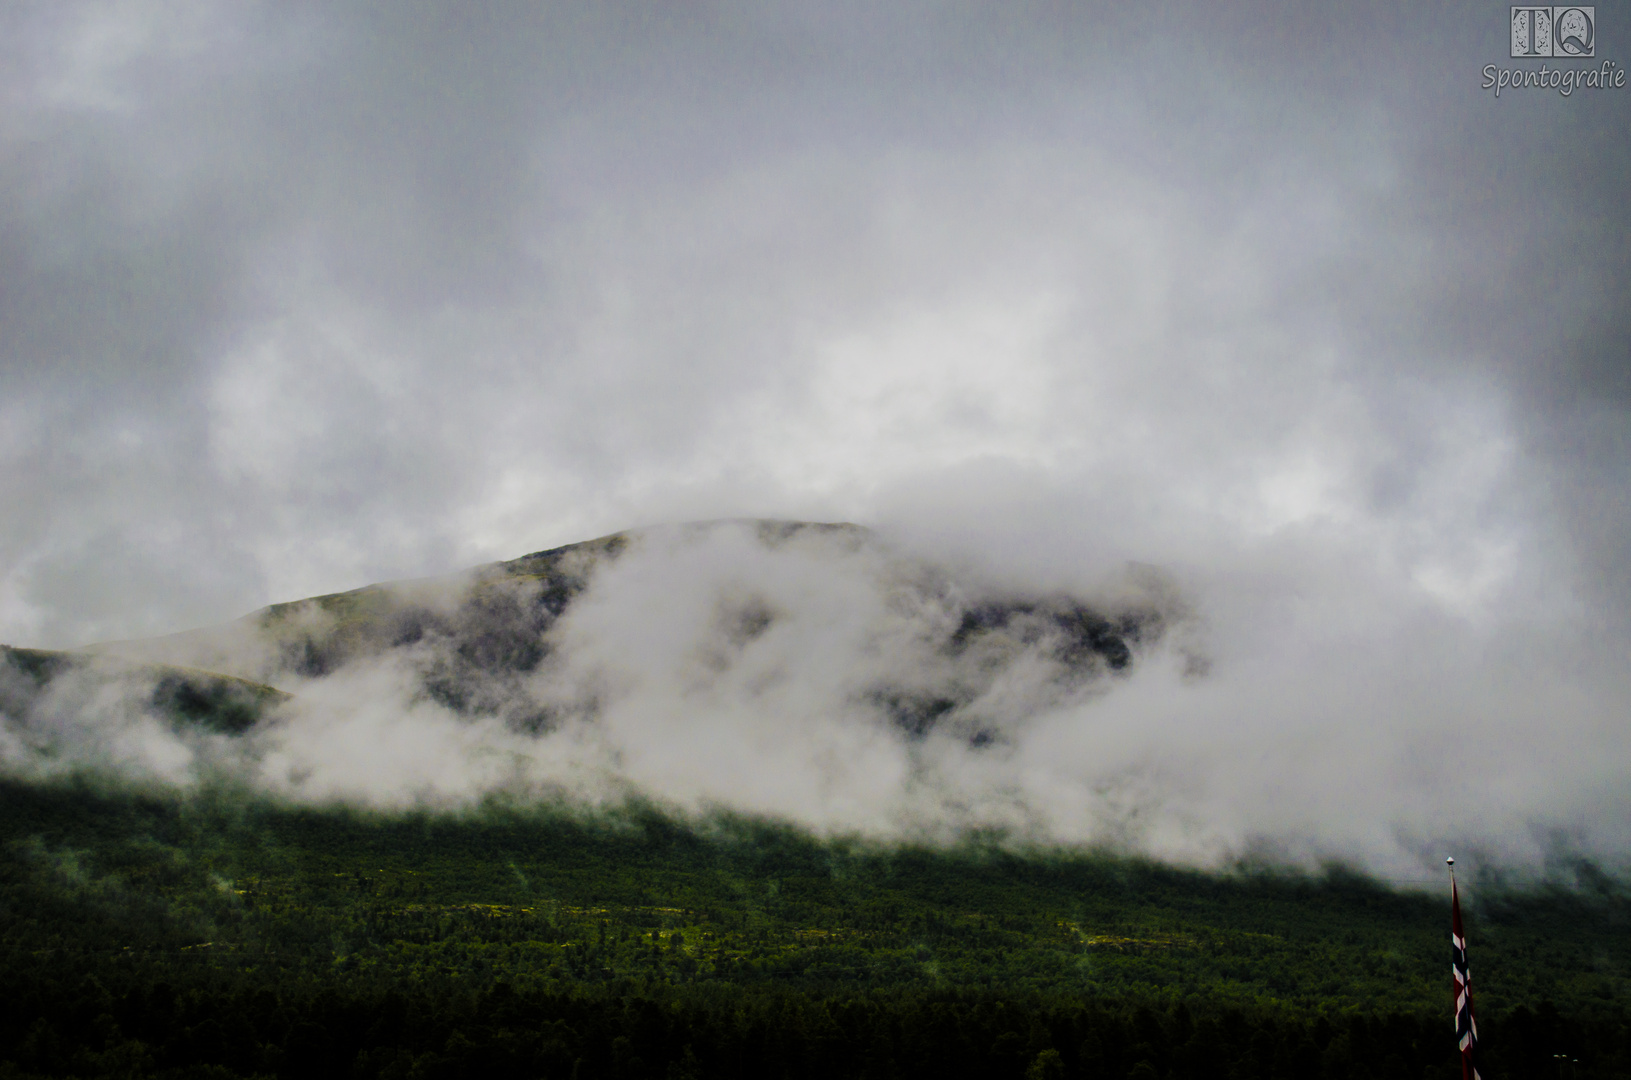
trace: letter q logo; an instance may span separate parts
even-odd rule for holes
[[[1595,56],[1595,6],[1566,6],[1544,7],[1511,6],[1511,56],[1517,58],[1591,58]]]

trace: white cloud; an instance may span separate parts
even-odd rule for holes
[[[217,623],[266,602],[436,573],[654,521],[768,515],[872,522],[933,559],[1007,583],[1089,590],[1130,560],[1162,565],[1195,599],[1217,663],[1205,689],[1141,676],[1105,702],[1036,719],[1024,751],[1003,767],[925,745],[935,779],[853,725],[837,688],[871,670],[842,629],[890,624],[867,591],[741,554],[743,578],[816,626],[830,686],[772,649],[693,701],[687,644],[631,641],[659,666],[595,669],[628,691],[619,742],[573,744],[571,769],[629,776],[695,803],[717,795],[712,753],[745,779],[729,797],[828,822],[988,813],[1031,821],[1123,821],[1107,806],[1166,799],[1142,843],[1192,852],[1299,815],[1371,852],[1396,842],[1381,805],[1397,805],[1412,829],[1454,810],[1414,768],[1415,754],[1490,730],[1530,754],[1532,730],[1554,732],[1556,768],[1489,749],[1490,829],[1509,839],[1609,792],[1625,761],[1612,718],[1627,650],[1631,509],[1627,502],[1624,131],[1609,95],[1530,97],[1499,114],[1450,72],[1474,69],[1486,37],[1457,12],[1312,12],[1305,46],[1262,63],[1244,8],[1182,5],[1138,35],[1134,10],[696,13],[653,26],[629,7],[493,9],[484,19],[438,21],[423,11],[65,2],[0,13],[0,640],[62,646]],[[357,723],[402,742],[378,766],[340,765],[348,728],[300,728],[336,756],[309,774],[313,790],[452,792],[520,768],[503,733],[457,730],[429,704],[402,701],[400,718],[364,708]],[[1189,746],[1214,748],[1244,780],[1218,778]],[[649,604],[705,603],[648,581]],[[746,703],[775,702],[779,727]]]

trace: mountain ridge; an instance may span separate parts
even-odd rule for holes
[[[893,557],[870,529],[851,523],[753,519],[724,519],[625,530],[439,576],[385,582],[266,606],[230,622],[152,638],[103,643],[65,654],[149,666],[159,681],[194,671],[192,696],[208,696],[221,680],[237,680],[276,692],[260,698],[265,709],[281,705],[306,686],[358,663],[394,655],[412,660],[419,692],[459,715],[501,715],[515,728],[536,733],[559,725],[563,706],[537,700],[539,666],[559,649],[557,623],[584,595],[597,575],[632,552],[730,543],[782,557],[801,543],[814,573],[839,573],[846,560],[871,555],[884,564]],[[1175,616],[1154,592],[1111,611],[1062,592],[1023,594],[968,588],[928,563],[905,563],[890,572],[897,603],[924,609],[907,629],[927,641],[921,663],[939,670],[884,682],[862,692],[864,707],[879,711],[907,738],[920,738],[956,718],[1008,672],[1041,662],[1061,688],[1086,684],[1129,671],[1138,652],[1163,638]],[[787,614],[748,587],[721,586],[714,626],[682,629],[720,638],[709,650],[727,664]],[[974,715],[961,721],[966,741],[978,748],[1001,740],[1001,724]]]

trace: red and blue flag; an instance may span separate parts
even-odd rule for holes
[[[1480,1080],[1474,1060],[1478,1037],[1473,1009],[1465,939],[1457,889],[1452,870],[1452,962],[1455,1003],[1455,1023],[1462,1064],[1462,1080]]]

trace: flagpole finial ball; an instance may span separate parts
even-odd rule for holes
[[[1446,857],[1446,864],[1453,867],[1455,863],[1455,859],[1452,857]]]

